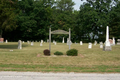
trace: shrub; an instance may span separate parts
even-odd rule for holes
[[[53,54],[56,55],[63,55],[63,53],[58,51],[57,51]]]
[[[46,49],[43,51],[44,55],[49,56],[50,56],[50,50]]]
[[[77,56],[78,54],[78,50],[74,49],[71,49],[67,51],[66,54],[66,55],[71,56]]]

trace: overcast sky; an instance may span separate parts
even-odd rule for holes
[[[80,1],[82,0],[73,0],[71,1],[75,2],[74,10],[75,8],[75,10],[79,10],[80,5],[84,3],[82,2],[86,2],[86,0]]]

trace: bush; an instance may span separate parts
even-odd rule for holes
[[[78,50],[74,49],[71,49],[67,51],[66,54],[66,55],[71,56],[77,56],[78,54]]]
[[[43,51],[44,55],[49,56],[50,56],[50,50],[46,49]]]
[[[63,55],[63,53],[58,51],[57,51],[53,54],[56,55]]]

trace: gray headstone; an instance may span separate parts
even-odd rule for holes
[[[95,40],[94,45],[97,45],[97,41],[96,42]]]
[[[22,43],[20,39],[18,42],[18,49],[22,49]]]
[[[103,48],[103,42],[100,42],[100,48]]]
[[[30,42],[31,41],[27,41],[29,45]]]
[[[43,46],[41,42],[40,45],[41,46]]]
[[[117,45],[120,45],[120,39],[117,39]]]
[[[72,45],[72,42],[68,40],[67,43],[67,45]]]
[[[47,39],[47,44],[49,41],[49,39]]]

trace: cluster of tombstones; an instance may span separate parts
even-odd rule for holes
[[[24,41],[19,40],[18,43],[18,49],[22,49],[22,43],[24,43]],[[115,40],[114,37],[112,41],[111,39],[109,40],[111,45],[115,45]],[[67,38],[67,45],[72,45],[72,41],[69,41],[69,38]],[[34,44],[33,40],[32,43],[31,41],[27,41],[29,45],[31,43],[31,46],[35,45]],[[101,49],[102,48],[103,48],[104,43],[102,42],[99,43]],[[92,43],[88,43],[88,48],[91,49],[92,47]],[[44,41],[42,39],[40,42],[40,46],[43,46]],[[117,45],[120,45],[120,39],[117,39]],[[57,43],[54,39],[53,42],[55,46]],[[84,42],[80,41],[80,45],[83,45],[83,43]],[[97,45],[97,41],[96,42],[95,40],[94,45]],[[64,41],[64,37],[62,43],[66,43]],[[8,40],[6,40],[5,43],[8,43]],[[49,42],[49,39],[47,39],[47,42]],[[75,42],[75,44],[76,44],[76,43]]]

